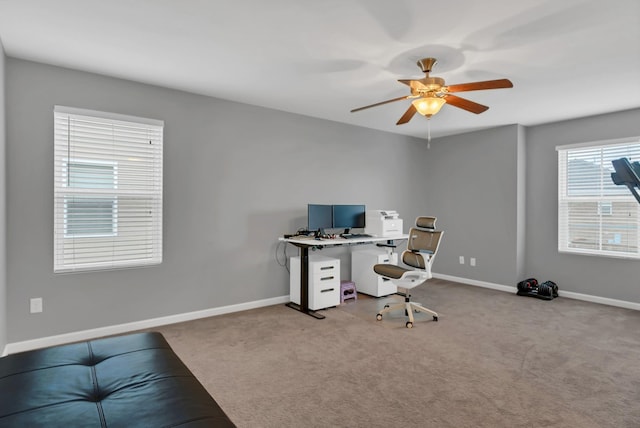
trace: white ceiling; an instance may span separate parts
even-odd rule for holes
[[[395,125],[411,101],[400,101],[350,114],[353,108],[409,94],[409,89],[396,79],[425,77],[415,63],[419,58],[432,57],[439,59],[431,75],[444,78],[447,84],[507,78],[514,82],[514,88],[460,93],[463,97],[491,107],[479,116],[446,104],[431,120],[431,136],[435,137],[513,123],[530,125],[640,107],[640,0],[476,0],[270,0],[0,0],[0,38],[8,56],[103,74],[370,128],[426,138],[427,120],[417,114],[407,125]]]

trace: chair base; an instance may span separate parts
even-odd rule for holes
[[[406,314],[410,320],[406,322],[406,328],[412,328],[414,321],[413,311],[420,312],[425,312],[431,314],[433,317],[433,321],[438,321],[438,315],[436,312],[429,309],[423,306],[419,303],[410,301],[409,297],[405,297],[405,301],[403,302],[392,305],[387,305],[377,314],[376,318],[378,321],[382,320],[382,315],[385,313],[390,312],[395,310],[404,309]]]

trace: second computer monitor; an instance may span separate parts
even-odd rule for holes
[[[365,214],[366,210],[365,205],[332,205],[333,215],[333,228],[342,228],[348,230],[352,228],[365,228]]]

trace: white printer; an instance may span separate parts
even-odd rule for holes
[[[403,234],[403,220],[399,218],[398,212],[391,210],[366,210],[365,229],[365,233],[368,234],[379,237],[391,237],[401,235]]]

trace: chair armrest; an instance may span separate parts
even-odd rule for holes
[[[406,272],[397,280],[400,281],[417,282],[421,283],[431,278],[432,276],[430,271],[415,270],[411,270]]]

